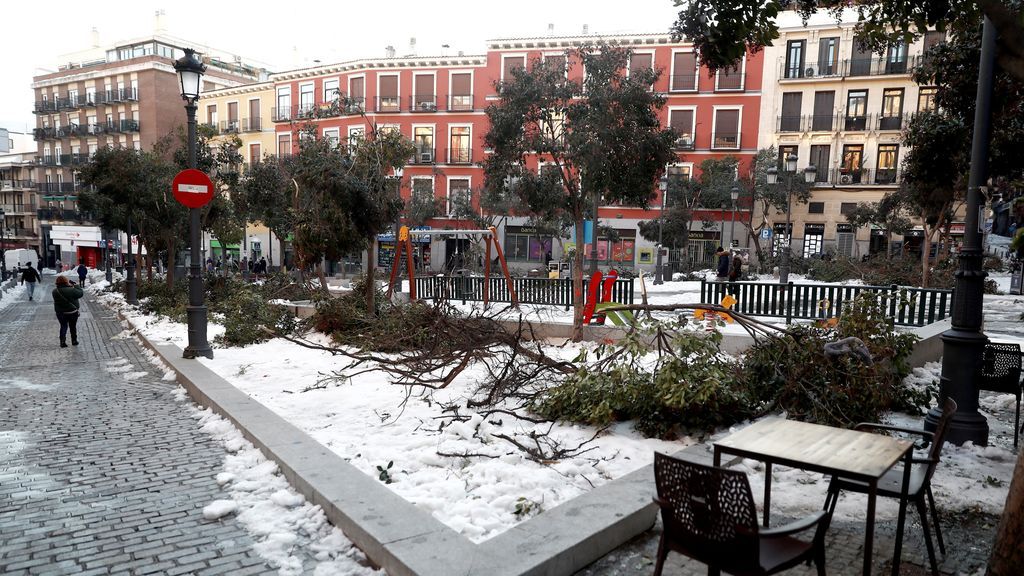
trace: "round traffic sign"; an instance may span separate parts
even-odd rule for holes
[[[173,195],[178,202],[189,208],[201,208],[210,202],[214,195],[214,186],[208,175],[196,169],[184,169],[173,178],[172,185]]]

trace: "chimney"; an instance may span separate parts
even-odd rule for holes
[[[549,23],[547,29],[547,35],[549,36],[553,36],[554,34],[554,25],[553,23]]]
[[[155,12],[154,23],[154,34],[161,34],[166,32],[164,24],[164,20],[165,12],[163,9],[159,9]]]
[[[459,57],[463,57],[464,55],[464,51],[460,50],[459,50],[457,54]]]
[[[394,47],[390,45],[389,45],[385,47],[386,58],[394,58],[395,56],[396,51]]]
[[[93,48],[100,48],[100,38],[98,30],[95,26],[91,30],[91,42]]]
[[[409,53],[412,57],[416,55],[416,39],[415,37],[411,37],[409,41]]]
[[[442,56],[447,57],[450,46],[449,44],[444,44],[441,46],[442,50]]]
[[[583,36],[587,36],[589,33],[589,28],[588,24],[584,24],[582,28],[582,34]]]

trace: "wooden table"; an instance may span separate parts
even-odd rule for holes
[[[903,492],[907,491],[909,484],[913,446],[911,442],[887,436],[777,418],[766,418],[714,443],[714,466],[720,466],[722,453],[766,462],[763,513],[764,526],[769,527],[771,478],[772,465],[777,464],[863,481],[869,485],[866,521],[863,573],[868,576],[871,572],[873,537],[878,480],[901,459],[904,459]],[[900,499],[896,546],[892,574],[898,576],[902,537],[905,518],[906,500]]]

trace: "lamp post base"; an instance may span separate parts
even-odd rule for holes
[[[188,329],[188,344],[183,353],[183,358],[192,359],[199,357],[213,358],[213,351],[207,339],[207,308],[205,305],[195,306],[186,306]]]
[[[940,407],[942,398],[951,397],[957,402],[957,411],[950,422],[945,440],[957,446],[969,441],[978,446],[988,446],[989,426],[985,417],[978,412],[979,401],[978,390],[976,383],[979,376],[979,368],[983,363],[984,346],[989,340],[982,332],[952,328],[941,335],[943,346],[943,358],[942,375],[940,379]],[[931,408],[925,419],[925,430],[934,431],[941,416],[941,408]]]

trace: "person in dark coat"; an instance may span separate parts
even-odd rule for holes
[[[738,294],[738,288],[735,283],[742,278],[742,273],[743,261],[741,255],[737,253],[732,257],[732,262],[729,271],[729,283],[730,281],[729,293],[735,296]]]
[[[719,281],[724,281],[728,279],[730,266],[730,254],[721,246],[719,246],[715,253],[717,260],[717,277]]]
[[[77,274],[80,280],[79,283],[80,286],[84,286],[88,270],[84,263],[80,263],[76,269]]]
[[[37,270],[33,266],[30,261],[25,268],[21,270],[21,280],[22,284],[28,283],[28,287],[27,289],[29,296],[29,301],[33,300],[36,283],[40,280],[40,276]]]
[[[84,295],[84,291],[65,276],[57,276],[56,281],[56,286],[52,292],[55,312],[60,326],[60,347],[67,347],[66,337],[69,330],[71,334],[71,341],[72,345],[78,346],[77,329],[77,323],[79,316],[79,301]]]

